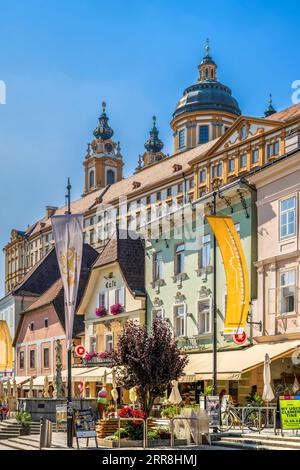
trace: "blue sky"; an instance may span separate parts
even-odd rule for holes
[[[231,88],[241,107],[243,114],[261,116],[266,106],[269,92],[273,94],[275,108],[281,109],[291,105],[291,83],[300,78],[299,61],[299,2],[261,1],[219,1],[210,2],[199,0],[121,1],[83,0],[0,0],[0,79],[5,81],[7,88],[7,104],[0,106],[0,147],[1,169],[0,173],[1,219],[0,244],[2,248],[8,240],[12,228],[24,229],[44,214],[46,205],[60,205],[64,203],[66,178],[70,175],[73,187],[72,198],[79,198],[83,188],[82,159],[95,127],[103,98],[107,103],[107,109],[116,139],[120,140],[125,164],[124,171],[127,176],[133,171],[151,125],[151,116],[155,113],[166,152],[172,152],[172,135],[169,124],[173,110],[185,87],[193,83],[197,76],[197,66],[202,57],[206,37],[210,37],[211,53],[218,65],[218,79]],[[0,294],[4,283],[4,256],[0,257]]]

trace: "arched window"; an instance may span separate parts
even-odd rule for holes
[[[115,183],[115,174],[113,170],[108,170],[107,173],[107,184],[109,184],[110,185]]]
[[[90,188],[94,187],[95,179],[94,175],[94,171],[92,171],[94,170],[90,171],[89,176],[89,188]]]

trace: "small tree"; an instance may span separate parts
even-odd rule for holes
[[[180,352],[168,323],[163,320],[157,319],[153,321],[151,334],[149,334],[146,326],[142,326],[135,321],[129,321],[119,338],[117,350],[113,353],[113,366],[118,366],[116,373],[116,378],[118,385],[128,389],[136,387],[139,402],[143,411],[149,416],[156,398],[163,395],[168,385],[172,380],[176,380],[181,376],[185,366],[188,362],[188,357]]]

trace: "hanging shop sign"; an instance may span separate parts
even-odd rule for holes
[[[247,339],[247,335],[245,331],[241,334],[237,334],[233,335],[233,340],[237,345],[241,345],[245,343]]]
[[[281,426],[283,430],[295,430],[300,429],[300,394],[295,396],[281,396],[279,400],[280,410]]]
[[[209,418],[209,425],[213,427],[219,427],[221,422],[221,408],[220,399],[218,395],[217,396],[213,396],[207,395],[205,398],[205,402],[206,410],[208,414]]]
[[[76,356],[80,357],[84,357],[86,353],[86,350],[84,346],[80,344],[76,346],[74,351],[76,355]]]
[[[224,265],[227,285],[227,299],[223,335],[241,335],[244,331],[246,324],[249,307],[250,296],[249,279],[247,266],[245,257],[241,242],[231,217],[227,216],[207,216],[208,222],[215,236],[219,246]]]
[[[12,342],[10,333],[9,328],[5,320],[0,320],[0,371],[2,372],[7,371],[11,371],[13,367],[13,353]]]

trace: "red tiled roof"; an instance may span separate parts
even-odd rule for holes
[[[265,118],[265,119],[279,121],[284,121],[282,122],[288,121],[298,116],[300,116],[300,103],[291,106],[281,111],[275,113]]]

